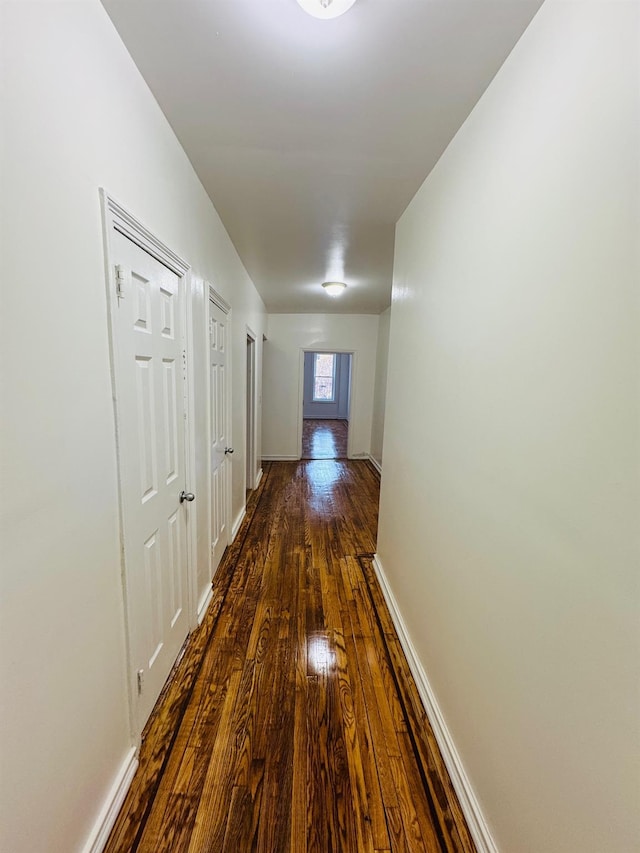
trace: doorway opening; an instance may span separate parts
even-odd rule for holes
[[[317,351],[304,353],[302,436],[301,459],[335,459],[348,457],[348,439],[351,396],[351,381],[352,353]]]
[[[255,402],[256,394],[256,335],[247,328],[246,348],[246,446],[245,450],[246,466],[246,495],[256,487],[256,406]]]

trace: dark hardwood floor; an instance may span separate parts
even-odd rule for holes
[[[347,458],[348,424],[347,420],[333,419],[310,419],[304,418],[303,422],[302,459],[332,459]]]
[[[376,537],[379,480],[371,464],[359,460],[265,464],[261,485],[251,496],[246,519],[215,577],[213,601],[202,626],[192,636],[145,730],[138,771],[105,850],[109,853],[136,851],[301,853],[337,851],[434,851],[475,851],[370,564]]]

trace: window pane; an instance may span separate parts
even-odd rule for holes
[[[333,379],[330,377],[316,377],[314,385],[314,400],[322,400],[329,401],[333,400]]]
[[[329,377],[333,378],[334,370],[334,366],[335,354],[316,354],[315,369],[315,376]]]
[[[334,383],[335,361],[335,354],[328,353],[316,353],[314,361],[314,386],[313,401],[334,402]]]

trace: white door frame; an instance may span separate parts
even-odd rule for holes
[[[349,407],[347,453],[348,459],[352,458],[352,424],[355,407],[355,380],[357,364],[357,351],[350,349],[344,349],[328,346],[318,345],[313,347],[300,348],[299,357],[298,422],[297,442],[298,450],[298,459],[302,459],[303,420],[304,406],[304,362],[306,353],[326,353],[347,354],[351,355],[350,383],[349,396]]]
[[[257,473],[257,459],[256,455],[257,445],[257,379],[256,375],[257,365],[257,336],[247,324],[246,329],[246,339],[252,343],[251,383],[249,385],[249,362],[247,361],[245,374],[247,382],[245,398],[245,427],[247,431],[245,445],[250,448],[250,452],[246,453],[245,466],[245,487],[252,490],[256,489]],[[247,434],[251,428],[251,437]],[[247,360],[249,357],[247,345]]]
[[[184,281],[184,307],[181,334],[183,357],[183,388],[185,408],[185,474],[187,482],[194,488],[196,481],[193,375],[192,306],[190,266],[160,240],[102,188],[100,188],[107,297],[109,341],[114,408],[115,438],[118,473],[118,533],[121,557],[121,574],[125,624],[125,641],[127,661],[130,730],[133,744],[139,747],[142,731],[137,716],[137,673],[133,665],[132,647],[133,637],[131,602],[125,561],[122,480],[120,445],[121,422],[118,410],[118,390],[116,386],[114,335],[117,306],[117,285],[114,279],[112,236],[114,230],[122,234],[160,262]],[[195,514],[189,513],[186,520],[186,549],[189,623],[191,631],[197,624],[195,593],[197,579],[195,575],[195,560],[197,541]]]
[[[227,340],[228,344],[226,355],[227,381],[226,385],[227,407],[227,432],[230,446],[233,447],[232,424],[233,420],[232,413],[232,307],[214,288],[211,284],[205,284],[206,304],[206,309],[204,313],[205,341],[209,341],[210,302],[212,302],[227,315]],[[207,517],[209,565],[209,578],[213,579],[211,544],[212,540],[211,517],[212,508],[211,503],[211,454],[212,434],[211,411],[211,389],[209,352],[207,343],[207,474],[207,493],[208,510]],[[233,459],[231,459],[228,493],[226,497],[225,508],[226,527],[228,540],[227,545],[231,544],[232,535],[231,526],[233,479]]]

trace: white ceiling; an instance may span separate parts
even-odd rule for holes
[[[327,21],[311,18],[292,0],[103,0],[105,8],[175,131],[223,221],[238,252],[270,312],[380,313],[390,302],[395,223],[540,6],[543,0],[360,0],[342,17]],[[318,285],[334,277],[348,282],[348,289],[340,299],[330,300]]]

